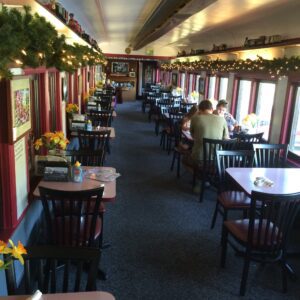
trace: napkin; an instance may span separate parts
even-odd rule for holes
[[[254,182],[255,185],[261,187],[272,187],[274,184],[275,183],[271,180],[267,178],[262,176],[263,177],[256,177],[255,181]]]
[[[42,295],[41,291],[37,290],[33,295],[25,299],[28,300],[36,300],[40,299]]]

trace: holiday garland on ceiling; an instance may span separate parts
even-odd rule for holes
[[[64,35],[59,35],[55,28],[43,17],[37,14],[31,15],[30,8],[25,6],[23,13],[15,9],[8,10],[5,6],[0,13],[0,76],[6,78],[11,78],[12,75],[8,67],[13,63],[22,66],[32,67],[35,68],[41,66],[54,67],[61,71],[65,71],[72,72],[82,66],[101,64],[106,64],[106,60],[102,52],[98,52],[87,46],[83,46],[78,44],[70,45],[66,44],[66,39]]]
[[[268,60],[261,58],[263,57],[258,56],[258,59],[254,60],[247,59],[245,60],[234,60],[224,61],[219,59],[210,61],[201,60],[190,62],[184,62],[176,61],[170,64],[162,64],[161,67],[162,70],[170,71],[175,70],[190,71],[210,71],[212,74],[216,72],[230,72],[247,71],[245,72],[253,71],[268,72],[272,76],[281,76],[286,75],[290,72],[300,70],[300,56],[294,56],[289,58],[285,57],[281,58],[275,58],[272,60]]]

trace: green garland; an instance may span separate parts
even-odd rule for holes
[[[190,71],[210,71],[211,73],[220,72],[237,72],[241,71],[252,72],[266,72],[273,76],[281,76],[286,75],[290,72],[299,72],[300,68],[300,56],[293,56],[289,58],[285,57],[281,58],[275,58],[272,60],[268,60],[261,58],[263,57],[258,56],[258,59],[254,60],[247,59],[245,60],[235,60],[223,61],[218,59],[210,61],[201,60],[190,62],[184,62],[176,61],[171,64],[162,64],[160,69],[168,71],[175,70]]]
[[[24,6],[24,14],[15,9],[8,10],[5,6],[0,13],[0,40],[2,41],[0,45],[0,76],[6,78],[11,78],[12,74],[10,73],[9,66],[13,62],[23,67],[25,66],[35,68],[41,66],[54,67],[61,71],[65,71],[72,72],[82,66],[101,64],[105,64],[106,60],[102,52],[95,51],[91,48],[77,44],[72,46],[67,44],[64,35],[59,36],[55,28],[43,17],[36,14],[32,15],[29,7]]]

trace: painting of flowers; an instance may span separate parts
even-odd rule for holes
[[[30,90],[30,86],[29,79],[28,78],[24,79],[17,79],[11,81],[11,95],[12,103],[11,107],[12,117],[12,125],[13,131],[12,133],[13,141],[15,141],[24,134],[31,129],[31,107]]]

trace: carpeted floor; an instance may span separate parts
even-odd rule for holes
[[[100,282],[99,289],[113,293],[118,300],[183,299],[238,299],[239,287],[243,263],[242,259],[235,256],[233,251],[229,248],[226,269],[219,269],[221,223],[219,221],[214,230],[210,230],[210,222],[215,202],[215,191],[208,191],[202,204],[198,203],[198,196],[192,193],[191,182],[191,174],[187,173],[179,180],[170,170],[171,157],[159,147],[159,138],[154,133],[154,124],[148,122],[147,115],[141,113],[141,103],[137,101],[118,105],[117,110],[118,115],[113,124],[116,130],[116,139],[112,142],[111,153],[107,158],[106,166],[115,166],[122,176],[117,179],[117,202],[106,204],[104,241],[111,243],[111,247],[103,250],[101,266],[108,273],[108,280]],[[287,294],[281,293],[281,272],[278,265],[262,266],[252,263],[249,274],[248,287],[245,299],[300,299],[300,281],[289,281]],[[300,261],[293,259],[292,263],[296,271],[300,274]]]

